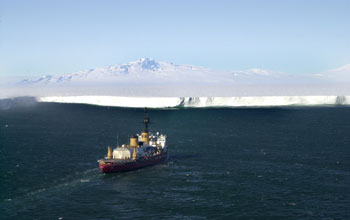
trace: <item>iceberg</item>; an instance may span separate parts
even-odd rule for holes
[[[48,97],[38,97],[36,101],[43,102],[70,103],[85,104],[104,106],[124,107],[141,108],[147,107],[150,108],[177,108],[190,107],[194,108],[217,107],[267,107],[290,106],[310,106],[333,105],[350,105],[350,96],[275,96],[237,97],[132,97],[110,96],[50,96]]]

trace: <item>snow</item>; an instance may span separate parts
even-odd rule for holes
[[[204,107],[262,107],[285,106],[307,106],[330,105],[350,105],[350,96],[271,96],[249,97],[129,97],[107,96],[54,96],[52,97],[43,97],[36,99],[40,102],[74,103],[98,105],[103,106],[131,107],[140,108],[148,107],[151,108],[166,108],[189,107],[199,108]]]
[[[178,65],[170,62],[160,61],[150,58],[143,58],[124,64],[112,65],[108,67],[102,67],[70,73],[55,75],[45,75],[41,77],[32,79],[24,79],[17,84],[23,87],[48,87],[92,85],[119,84],[128,85],[137,83],[148,84],[161,84],[178,83],[176,84],[191,83],[201,84],[210,83],[220,83],[218,84],[230,83],[235,85],[240,84],[253,84],[257,85],[266,84],[288,84],[293,83],[298,84],[308,82],[317,83],[350,82],[350,63],[341,67],[319,73],[311,74],[289,74],[278,71],[258,68],[253,68],[246,70],[215,70],[198,66],[184,64]]]
[[[337,83],[341,82],[345,82],[349,83],[350,81],[350,64],[346,64],[346,65],[333,69],[329,70],[325,72],[315,74],[315,78],[316,77],[324,81],[333,82],[337,82]]]
[[[36,99],[40,102],[46,102],[69,103],[73,103],[88,104],[104,106],[132,107],[141,108],[148,107],[153,108],[157,108],[174,107],[180,105],[180,99],[175,97],[171,98],[165,97],[126,97],[104,96],[70,96],[66,97],[62,96],[55,96],[53,97],[43,97]]]
[[[214,70],[198,66],[188,65],[179,65],[163,61],[159,61],[149,58],[141,58],[141,59],[124,64],[113,65],[108,67],[103,67],[76,72],[75,73],[56,75],[46,75],[42,77],[33,79],[26,79],[21,81],[19,85],[26,86],[48,86],[84,84],[91,83],[97,84],[112,83],[184,83],[182,82],[188,83],[192,82],[201,83],[230,82],[236,82],[240,80],[248,80],[244,77],[248,76],[251,79],[255,77],[267,79],[272,77],[281,75],[280,72],[255,68],[244,71],[238,71]]]
[[[350,71],[350,64],[346,64],[346,65],[339,67],[328,71],[331,72],[335,72],[346,71]]]
[[[277,106],[300,105],[319,105],[348,104],[349,100],[346,95],[350,95],[350,64],[321,73],[304,75],[289,74],[273,70],[254,68],[241,71],[215,70],[193,65],[181,64],[181,65],[149,58],[143,58],[124,64],[120,64],[57,75],[51,75],[47,74],[41,77],[33,79],[25,79],[15,85],[4,85],[4,82],[0,87],[0,98],[8,98],[22,96],[38,97],[39,101],[71,103],[82,103],[107,106],[144,107],[160,108],[181,106],[186,107],[205,107],[228,106],[234,107],[247,106]]]

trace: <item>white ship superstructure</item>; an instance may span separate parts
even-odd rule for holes
[[[106,173],[113,172],[126,171],[140,168],[148,166],[164,161],[167,157],[167,148],[166,135],[158,132],[154,134],[149,132],[148,127],[149,122],[149,118],[147,113],[147,109],[145,107],[145,116],[144,121],[145,127],[141,134],[137,134],[131,137],[129,144],[124,144],[113,149],[113,151],[108,145],[108,152],[105,158],[98,161],[100,166],[101,171]]]

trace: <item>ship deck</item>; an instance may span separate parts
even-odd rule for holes
[[[130,162],[134,162],[137,160],[133,159],[101,159],[97,161],[100,161],[98,162],[113,163],[123,163]]]

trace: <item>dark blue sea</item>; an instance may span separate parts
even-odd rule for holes
[[[129,136],[142,131],[143,109],[107,107],[77,104],[37,103],[31,99],[0,100],[0,219],[271,219],[318,219],[331,220],[350,219],[350,107],[229,108],[149,109],[151,121],[150,130],[166,133],[168,137],[169,157],[167,162],[151,167],[126,173],[104,174],[100,172],[97,161],[106,154],[108,145],[116,146],[118,135],[120,144],[127,142]]]

